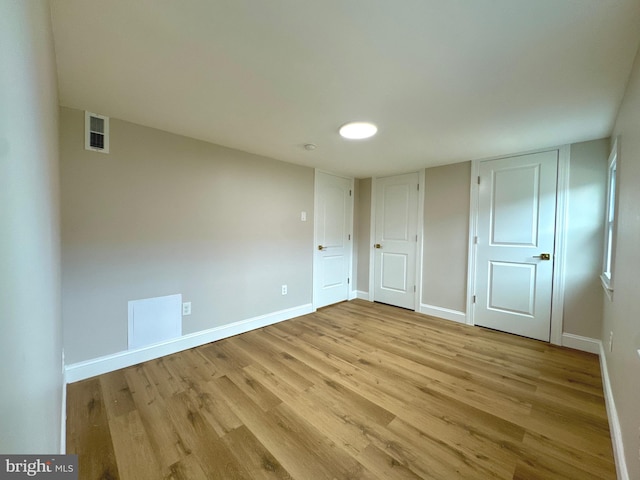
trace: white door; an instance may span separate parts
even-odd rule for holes
[[[554,257],[556,195],[558,151],[551,151],[502,159],[480,162],[476,259],[476,302],[474,306],[474,324],[545,341],[550,339],[552,284]]]
[[[417,229],[419,173],[412,173],[391,177],[377,178],[375,186],[375,224],[374,247],[374,300],[380,302],[414,310],[415,305]]]
[[[341,177],[320,172],[316,172],[315,248],[314,263],[314,304],[317,308],[349,299],[352,250],[352,224],[353,212],[352,179]]]

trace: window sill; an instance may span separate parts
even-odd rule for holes
[[[610,301],[613,301],[613,294],[614,290],[613,289],[610,281],[604,275],[600,275],[600,278],[602,286],[607,296]]]

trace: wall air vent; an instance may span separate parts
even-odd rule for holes
[[[109,153],[109,118],[101,115],[85,111],[85,149],[105,153]]]

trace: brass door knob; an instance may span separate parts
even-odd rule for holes
[[[320,250],[321,251],[326,249],[327,248],[321,245],[318,245],[318,250]]]
[[[373,246],[377,249],[381,249],[382,247],[382,245],[378,243],[377,243]]]
[[[533,256],[533,258],[538,258],[542,260],[549,260],[551,259],[551,255],[548,253],[542,253],[539,255]]]

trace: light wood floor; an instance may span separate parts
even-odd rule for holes
[[[615,471],[598,361],[596,356],[510,335],[435,319],[384,305],[355,301],[328,307],[316,313],[70,385],[68,389],[67,452],[79,454],[80,479],[263,479],[292,478],[301,480],[334,479],[615,479]]]

